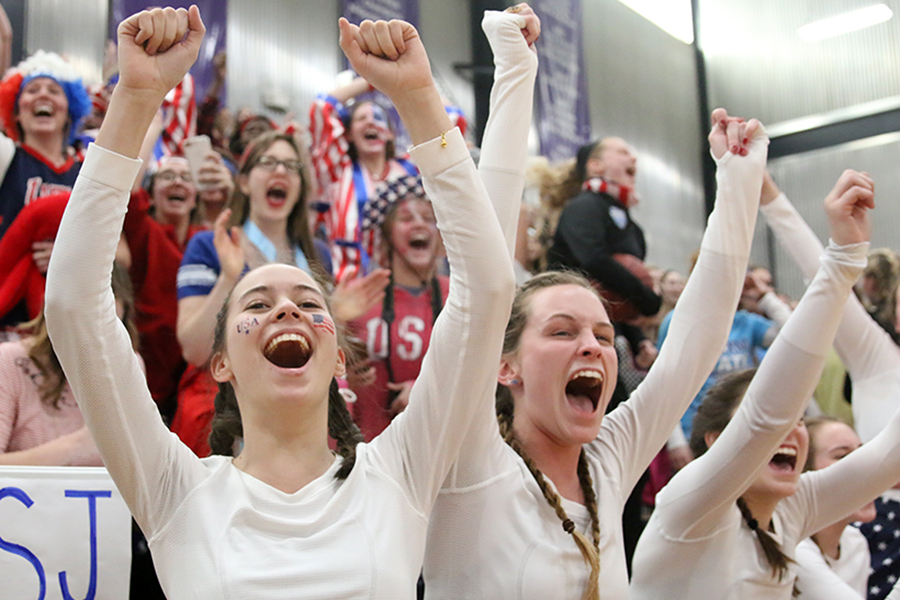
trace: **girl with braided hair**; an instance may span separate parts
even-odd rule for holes
[[[189,9],[152,9],[129,18],[119,28],[120,79],[96,143],[91,146],[62,223],[47,280],[47,319],[49,333],[104,462],[147,538],[166,597],[196,599],[413,598],[424,552],[428,514],[459,450],[476,404],[489,405],[502,343],[501,330],[513,296],[514,275],[497,220],[459,130],[452,128],[432,79],[429,61],[415,29],[405,22],[363,22],[358,28],[341,18],[341,45],[353,67],[393,100],[415,144],[412,150],[430,193],[452,267],[449,295],[411,395],[410,407],[370,444],[361,444],[336,390],[335,377],[343,374],[345,363],[322,286],[293,264],[267,264],[250,271],[236,283],[218,315],[211,370],[222,391],[218,401],[224,420],[212,444],[228,454],[235,434],[244,438],[240,455],[199,458],[165,429],[129,349],[126,333],[114,322],[108,276],[144,133],[167,90],[179,81],[197,56],[204,30],[197,7]],[[338,457],[329,450],[328,433],[336,438]]]
[[[768,140],[755,122],[745,123],[720,109],[714,113],[711,145],[719,166],[719,196],[706,233],[699,263],[680,300],[673,323],[675,337],[664,346],[657,363],[630,399],[604,418],[618,376],[612,326],[601,299],[584,279],[564,272],[538,275],[519,289],[507,327],[498,379],[504,389],[495,414],[485,412],[474,415],[459,459],[448,477],[431,518],[424,573],[427,598],[565,599],[580,598],[626,599],[628,592],[628,577],[621,523],[623,506],[633,488],[712,369],[725,342],[743,282],[755,220]],[[511,252],[525,170],[527,132],[519,132],[521,122],[530,123],[531,93],[538,61],[520,32],[532,14],[526,5],[516,5],[514,13],[487,13],[482,24],[494,53],[496,68],[490,119],[485,130],[479,169],[494,203]]]
[[[864,445],[852,455],[868,448],[886,430],[897,430],[898,394],[900,390],[900,351],[889,334],[856,296],[852,294],[846,304],[836,336],[834,346],[852,381],[852,406],[854,427]],[[882,488],[880,497],[875,500],[876,519],[859,527],[868,542],[871,558],[867,597],[873,600],[881,600],[887,597],[900,597],[900,587],[891,592],[897,580],[897,562],[900,558],[900,534],[896,517],[900,508],[900,475],[895,474],[891,489]],[[821,241],[768,173],[762,189],[760,210],[781,244],[800,268],[805,278],[811,278],[822,250]],[[848,171],[841,177],[865,181],[869,178],[863,173]],[[887,463],[877,473],[891,468]],[[836,484],[842,487],[850,484],[843,482]],[[839,461],[844,464],[850,456]]]
[[[821,266],[797,308],[793,312],[757,371],[742,371],[721,379],[704,398],[693,423],[691,449],[698,458],[681,470],[657,496],[656,508],[639,542],[635,556],[632,598],[654,598],[791,599],[797,572],[794,553],[799,541],[860,507],[900,477],[900,457],[896,457],[900,434],[887,435],[824,469],[800,475],[808,455],[809,435],[800,417],[816,385],[853,285],[865,266],[870,229],[867,211],[874,206],[872,180],[858,175],[841,177],[824,202],[831,229],[831,242],[821,257]],[[876,465],[887,473],[872,473]]]
[[[351,387],[358,397],[354,405],[354,418],[367,441],[378,435],[408,404],[409,392],[420,370],[423,356],[427,350],[433,325],[441,311],[447,296],[449,279],[437,273],[438,262],[442,255],[442,247],[433,209],[426,196],[419,178],[410,176],[396,180],[367,208],[363,223],[363,234],[373,230],[379,234],[375,238],[380,251],[379,262],[390,270],[390,277],[381,303],[349,324],[355,336],[365,342],[368,359],[362,368],[352,365],[348,368],[367,373],[366,378],[350,377]]]

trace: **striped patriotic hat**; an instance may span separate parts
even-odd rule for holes
[[[364,211],[361,228],[363,232],[376,231],[380,228],[391,206],[399,201],[411,197],[426,199],[426,194],[420,176],[407,175],[399,178],[390,183],[376,196],[368,201],[364,207]]]

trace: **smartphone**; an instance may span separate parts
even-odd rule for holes
[[[206,158],[212,150],[211,141],[209,137],[205,135],[198,135],[186,139],[183,144],[183,149],[185,157],[188,162],[193,180],[198,191],[205,189],[199,180],[199,171]]]

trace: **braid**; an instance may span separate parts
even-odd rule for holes
[[[599,518],[597,511],[597,500],[584,451],[583,449],[579,458],[578,473],[587,508],[592,520],[592,534],[595,546],[599,548],[600,536]]]
[[[561,504],[560,497],[549,485],[544,476],[524,450],[513,433],[513,404],[511,395],[506,387],[498,388],[497,415],[500,432],[505,442],[520,456],[537,483],[545,498],[561,521],[563,529],[572,536],[590,570],[588,583],[582,595],[582,600],[599,600],[599,524],[596,508],[596,496],[593,491],[583,449],[579,458],[579,478],[585,497],[591,519],[594,544],[590,543],[577,529],[574,523],[568,516]]]
[[[431,285],[431,300],[432,320],[432,324],[436,321],[443,307],[443,298],[439,280],[436,274],[431,279],[430,283]]]
[[[218,392],[214,401],[215,412],[211,424],[211,429],[208,440],[212,454],[233,456],[235,440],[243,436],[241,416],[239,406],[236,399],[233,388],[230,383],[218,383]]]
[[[360,430],[351,417],[339,389],[336,379],[333,378],[329,388],[328,411],[328,433],[337,443],[337,452],[344,458],[343,463],[334,476],[338,479],[346,479],[355,464],[357,444],[364,441]]]
[[[742,516],[750,529],[755,532],[765,556],[767,562],[771,568],[773,577],[777,577],[779,581],[783,581],[788,572],[788,564],[794,561],[784,553],[781,547],[775,539],[766,531],[758,526],[758,522],[752,515],[749,508],[743,498],[738,498],[737,505],[741,512]]]

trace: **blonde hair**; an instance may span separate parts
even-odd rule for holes
[[[546,253],[552,244],[561,213],[566,204],[580,191],[580,187],[583,182],[578,182],[576,188],[566,184],[567,178],[575,165],[574,159],[552,164],[544,156],[529,160],[526,172],[526,185],[537,189],[540,197],[540,206],[534,218],[534,228],[537,232],[537,240],[541,249],[540,254],[536,261],[536,267],[539,272],[547,269]]]
[[[21,325],[21,329],[31,334],[31,341],[28,351],[28,357],[37,368],[43,379],[39,386],[41,400],[54,408],[58,408],[67,382],[66,378],[52,345],[47,329],[43,308],[36,318]],[[133,348],[137,349],[138,333],[134,320],[135,316],[134,298],[131,281],[127,270],[118,263],[114,263],[111,281],[112,290],[116,300],[122,303],[124,309],[122,320],[131,339]]]

